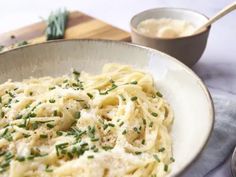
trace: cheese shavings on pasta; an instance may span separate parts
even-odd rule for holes
[[[173,113],[167,102],[157,90],[150,75],[126,65],[112,64],[107,64],[100,75],[91,75],[84,72],[80,73],[74,70],[72,74],[56,78],[48,77],[27,79],[22,82],[14,82],[10,80],[0,85],[0,176],[5,177],[117,177],[165,177],[171,169],[171,164],[174,160],[172,156],[172,141],[169,133],[173,120]]]

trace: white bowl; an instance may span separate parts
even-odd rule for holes
[[[165,7],[167,8],[158,8],[146,10],[134,16],[130,21],[131,33],[132,42],[138,44],[153,48],[159,50],[172,56],[176,58],[188,66],[191,67],[200,59],[207,45],[207,41],[211,26],[200,32],[199,33],[187,36],[174,38],[165,38],[151,37],[143,34],[137,31],[137,27],[140,22],[147,19],[153,18],[157,19],[164,18],[183,20],[187,21],[191,23],[197,28],[199,27],[208,21],[208,17],[198,12],[189,9],[175,8]]]
[[[85,40],[72,40],[68,41],[56,41],[24,47],[0,54],[0,84],[10,78],[14,80],[21,80],[31,76],[38,77],[50,75],[51,76],[57,76],[68,73],[72,67],[81,70],[93,73],[98,73],[104,64],[113,62],[117,63],[133,65],[135,67],[143,69],[152,74],[157,87],[163,94],[170,104],[174,111],[174,122],[171,134],[173,138],[173,155],[176,160],[169,176],[174,176],[181,173],[197,157],[204,147],[208,139],[212,129],[214,120],[214,114],[212,101],[209,93],[207,89],[200,79],[187,67],[175,59],[167,55],[156,50],[121,42]]]

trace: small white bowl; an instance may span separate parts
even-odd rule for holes
[[[210,27],[196,34],[183,37],[173,38],[165,38],[151,37],[143,34],[137,31],[137,25],[144,20],[152,18],[158,19],[163,18],[167,18],[185,20],[191,22],[196,28],[208,21],[208,17],[202,14],[195,11],[186,9],[178,8],[156,8],[154,9],[146,10],[134,16],[130,21],[132,42],[138,44],[153,48],[159,50],[172,56],[176,58],[188,66],[193,66],[201,57],[205,49],[207,42],[208,36],[210,29]]]

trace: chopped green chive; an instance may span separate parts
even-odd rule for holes
[[[131,97],[131,101],[136,101],[137,99],[137,97],[135,96],[133,97]]]
[[[88,146],[88,143],[84,142],[85,143],[81,143],[80,146],[83,147]]]
[[[60,150],[62,155],[63,154],[67,151],[63,150],[70,144],[68,143],[63,143],[59,144],[55,146],[57,155],[58,157],[60,154]]]
[[[23,46],[29,44],[27,41],[22,41],[18,43],[17,46]]]
[[[27,158],[27,160],[32,160],[36,157],[33,155],[29,155]]]
[[[165,150],[165,148],[163,147],[159,149],[158,152],[164,152]]]
[[[113,149],[113,147],[109,146],[104,146],[102,147],[105,151]]]
[[[99,94],[102,95],[107,95],[109,93],[107,91],[103,92],[100,92],[99,90]]]
[[[163,96],[159,91],[155,93],[157,94],[156,95],[159,97],[163,97]]]
[[[63,135],[64,134],[60,131],[58,131],[55,133],[59,136]]]
[[[142,121],[143,119],[143,124],[146,125],[146,119],[143,118]]]
[[[49,165],[47,165],[45,169],[46,172],[53,172],[53,169],[49,169]]]
[[[35,130],[38,128],[39,124],[38,122],[34,122],[32,125],[32,129]]]
[[[105,130],[108,128],[108,124],[104,124],[103,127],[104,131]]]
[[[25,160],[25,157],[19,156],[20,157],[16,157],[16,160],[21,162]]]
[[[158,162],[160,162],[160,160],[156,154],[152,156],[155,158],[154,159]]]
[[[129,83],[132,84],[136,85],[138,82],[137,81],[133,81]]]
[[[175,162],[175,159],[172,157],[169,159],[173,162]]]
[[[89,155],[89,156],[86,157],[90,159],[94,158],[94,156],[93,155]]]
[[[168,170],[168,165],[166,163],[164,166],[164,171],[167,172]]]
[[[87,93],[87,94],[91,100],[93,97],[93,95],[91,93]]]
[[[49,102],[51,103],[55,103],[55,100],[54,99],[50,99]]]
[[[139,155],[143,152],[135,152],[136,155]]]
[[[111,123],[106,124],[111,127],[115,127],[115,125]]]
[[[158,115],[158,114],[154,112],[150,113],[153,115],[151,116],[157,117]]]
[[[122,122],[118,125],[121,127],[124,123],[125,122]]]
[[[2,119],[5,115],[5,112],[2,111],[1,113],[1,117]]]
[[[125,130],[121,133],[124,135],[128,132]]]
[[[1,45],[0,46],[0,52],[6,47],[2,45]]]
[[[41,134],[40,137],[41,138],[43,139],[48,138],[48,135],[46,134]]]
[[[50,129],[54,127],[56,125],[50,124],[46,124],[46,126]]]
[[[57,87],[54,86],[53,87],[49,87],[49,90],[53,90]]]
[[[34,113],[31,113],[30,112],[29,117],[35,117],[38,116]]]
[[[75,112],[75,118],[78,119],[81,117],[81,113],[78,111],[79,112]]]
[[[99,138],[92,138],[91,140],[92,142],[99,141]]]
[[[11,134],[13,134],[9,132],[8,129],[9,128],[6,128],[3,133],[0,137],[4,138],[8,141],[11,142],[9,141],[13,141],[13,138]]]
[[[97,147],[95,150],[94,148],[94,152],[98,152],[99,151]]]
[[[79,77],[80,76],[80,72],[79,72],[75,70],[74,69],[73,74],[78,76]]]
[[[53,115],[54,116],[58,116],[58,114],[57,110],[54,110]]]
[[[150,122],[149,127],[153,127],[153,122]]]
[[[138,133],[139,131],[137,127],[134,127],[133,130]]]
[[[122,101],[126,101],[125,97],[121,94],[118,95],[121,97]]]

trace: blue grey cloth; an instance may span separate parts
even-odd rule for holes
[[[202,177],[206,175],[210,171],[215,168],[227,158],[232,151],[236,143],[236,95],[231,94],[221,91],[213,89],[210,89],[213,98],[215,109],[216,116],[215,117],[215,123],[213,131],[208,143],[204,150],[200,156],[197,161],[192,164],[181,177]]]

